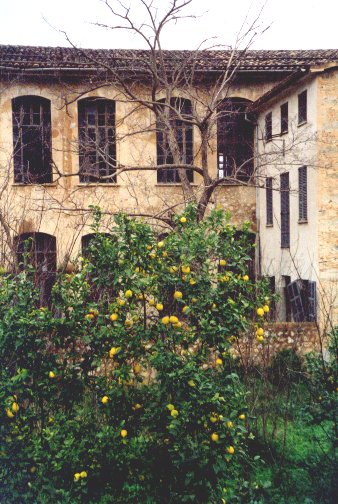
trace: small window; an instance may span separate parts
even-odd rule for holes
[[[272,112],[269,112],[265,117],[265,140],[268,141],[272,139]]]
[[[288,132],[288,102],[282,104],[280,108],[281,112],[281,134],[284,134]]]
[[[299,192],[299,222],[307,222],[308,217],[307,214],[307,168],[308,167],[304,166],[298,169]]]
[[[273,181],[272,177],[267,177],[266,180],[266,225],[268,226],[272,226],[273,224]]]
[[[280,181],[281,203],[281,248],[290,248],[290,199],[289,176],[289,172],[280,175]]]
[[[298,123],[299,125],[305,123],[307,120],[307,90],[304,91],[298,95]]]
[[[37,96],[23,96],[12,99],[13,139],[14,163],[14,182],[26,184],[40,184],[52,182],[51,145],[51,112],[50,101],[44,98]]]
[[[191,122],[192,108],[190,100],[176,97],[170,99],[170,107],[165,106],[165,100],[161,100],[157,120],[157,132],[156,136],[157,142],[157,164],[159,167],[157,171],[157,183],[180,183],[180,178],[178,169],[173,166],[172,168],[161,168],[160,165],[175,165],[178,159],[178,164],[193,164],[193,127]],[[193,170],[187,168],[186,174],[189,181],[193,183]],[[175,142],[170,142],[170,127],[174,131]]]
[[[37,233],[26,233],[19,235],[16,240],[17,254],[17,258],[19,269],[24,270],[28,262],[33,268],[34,282],[36,287],[40,289],[40,306],[50,306],[52,290],[56,277],[56,238],[48,234],[35,232]]]
[[[115,101],[98,98],[88,98],[78,101],[79,135],[79,145],[80,183],[115,183],[116,161],[115,115]]]
[[[276,287],[275,276],[269,276],[271,277],[266,277],[266,278],[268,282],[270,293],[274,296],[276,292]],[[269,311],[270,320],[275,320],[276,318],[276,306],[275,299],[273,298],[270,303],[270,313]]]

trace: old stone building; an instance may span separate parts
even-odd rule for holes
[[[171,213],[182,210],[184,203],[195,199],[202,208],[220,205],[231,212],[233,222],[239,224],[250,219],[259,233],[255,272],[274,278],[276,289],[280,291],[295,280],[304,280],[311,298],[308,307],[317,305],[318,289],[330,296],[330,318],[332,311],[337,269],[333,219],[337,219],[334,186],[337,162],[337,51],[251,51],[235,54],[223,51],[165,51],[159,56],[140,50],[79,50],[71,48],[0,46],[0,184],[1,262],[5,268],[13,254],[20,258],[26,237],[33,237],[35,261],[46,279],[41,287],[48,295],[56,269],[68,267],[69,259],[79,254],[90,240],[93,205],[101,208],[107,225],[115,213],[123,211],[151,219],[160,229],[165,229]],[[290,299],[291,292],[281,300],[276,313],[279,319],[314,320],[317,316],[316,310],[307,308],[299,315],[297,308],[300,294]],[[286,209],[279,210],[279,199]],[[287,243],[287,223],[290,237]]]

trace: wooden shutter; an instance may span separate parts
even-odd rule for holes
[[[265,117],[265,140],[268,141],[272,139],[272,112],[269,112]]]
[[[285,173],[280,175],[281,206],[281,248],[288,248],[290,245],[290,201],[289,178],[289,173]]]
[[[266,177],[266,225],[273,225],[273,192],[272,188],[273,184],[273,180],[272,177],[268,177],[267,179]]]
[[[288,131],[288,102],[287,102],[280,106],[281,114],[281,133],[287,133]]]
[[[304,307],[303,303],[302,290],[302,280],[297,280],[290,283],[287,287],[293,318],[294,322],[302,322],[306,320],[306,316]]]
[[[302,222],[306,222],[307,220],[307,168],[308,167],[304,166],[298,169],[299,189],[299,221]]]
[[[298,95],[298,124],[301,124],[307,121],[307,90],[304,91]]]

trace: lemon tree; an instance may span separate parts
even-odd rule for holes
[[[4,274],[0,284],[0,349],[2,365],[0,390],[1,412],[1,476],[5,484],[6,502],[111,502],[169,503],[180,502],[238,502],[252,461],[247,452],[248,423],[245,393],[232,367],[231,348],[248,330],[264,340],[264,325],[268,317],[269,302],[265,288],[249,275],[248,264],[251,256],[250,223],[243,225],[240,236],[224,211],[216,210],[198,224],[194,207],[188,207],[184,213],[175,217],[175,228],[159,241],[155,230],[146,224],[119,214],[109,234],[100,234],[100,211],[92,227],[96,234],[86,259],[79,258],[74,273],[61,276],[54,288],[52,308],[37,307],[38,296],[27,273],[23,272],[16,278]]]

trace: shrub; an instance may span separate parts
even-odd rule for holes
[[[266,304],[266,290],[246,276],[250,256],[249,225],[244,226],[241,240],[236,240],[236,231],[223,211],[215,211],[201,223],[196,223],[194,207],[189,207],[183,215],[176,218],[176,228],[159,241],[154,230],[144,223],[119,215],[108,236],[100,233],[100,212],[96,212],[94,227],[95,237],[86,259],[80,258],[74,273],[60,277],[54,289],[52,308],[36,307],[38,296],[26,271],[14,278],[5,275],[0,282],[0,350],[2,366],[0,388],[1,414],[1,476],[4,483],[6,502],[136,502],[220,502],[226,498],[238,503],[245,493],[248,464],[246,445],[245,394],[235,373],[231,372],[229,352],[233,341],[252,328],[257,308]],[[265,316],[258,316],[260,325],[264,324]]]

